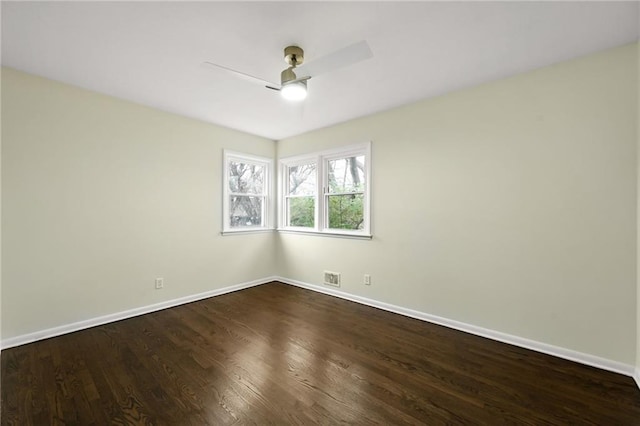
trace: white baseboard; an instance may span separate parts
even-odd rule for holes
[[[634,366],[584,353],[532,340],[465,323],[390,304],[313,284],[276,276],[275,280],[288,284],[352,301],[428,322],[509,344],[517,346],[602,369],[629,376],[634,377],[640,388],[640,373]]]
[[[201,293],[170,300],[154,304],[93,318],[47,329],[2,340],[0,344],[1,349],[5,349],[53,337],[108,323],[130,318],[160,310],[196,301],[244,289],[274,281],[278,279],[277,277],[269,277],[261,279],[255,280]]]
[[[636,367],[635,370],[635,374],[633,375],[634,381],[635,379],[636,384],[640,390],[640,367]]]

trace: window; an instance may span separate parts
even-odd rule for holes
[[[237,153],[224,150],[223,232],[231,232],[265,230],[271,228],[271,211],[270,204],[272,163],[270,159]]]
[[[285,194],[285,203],[286,215],[289,227],[315,228],[316,220],[316,203],[317,181],[317,167],[315,162],[303,162],[299,164],[289,164],[284,171],[286,173],[285,177],[288,181],[287,190]]]
[[[370,237],[369,201],[370,179],[370,143],[335,150],[280,160],[281,193],[280,206],[280,229],[292,231]]]

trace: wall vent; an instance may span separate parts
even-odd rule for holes
[[[324,283],[325,285],[329,285],[337,287],[340,287],[340,273],[332,272],[328,271],[324,271]]]

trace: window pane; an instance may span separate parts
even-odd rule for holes
[[[328,170],[329,192],[333,193],[356,192],[364,190],[364,155],[354,157],[350,157],[328,161]]]
[[[289,222],[288,226],[303,227],[315,227],[315,197],[296,197],[287,199],[288,207],[288,214]]]
[[[315,195],[316,189],[316,166],[315,162],[310,164],[292,166],[288,168],[289,176],[289,195]]]
[[[334,195],[328,196],[328,205],[329,229],[338,229],[359,230],[364,228],[364,208],[363,204],[364,194],[350,194],[348,195]]]
[[[262,214],[263,210],[262,206],[263,202],[263,197],[245,196],[230,196],[229,217],[230,228],[263,226],[263,219]]]
[[[243,163],[241,162],[229,161],[229,189],[231,193],[250,194],[263,194],[264,188],[265,166]]]

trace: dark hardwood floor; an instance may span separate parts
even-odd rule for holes
[[[328,424],[488,424],[555,424],[640,425],[640,392],[631,378],[586,366],[279,283],[273,283],[2,351],[1,424],[6,425],[123,425]]]

